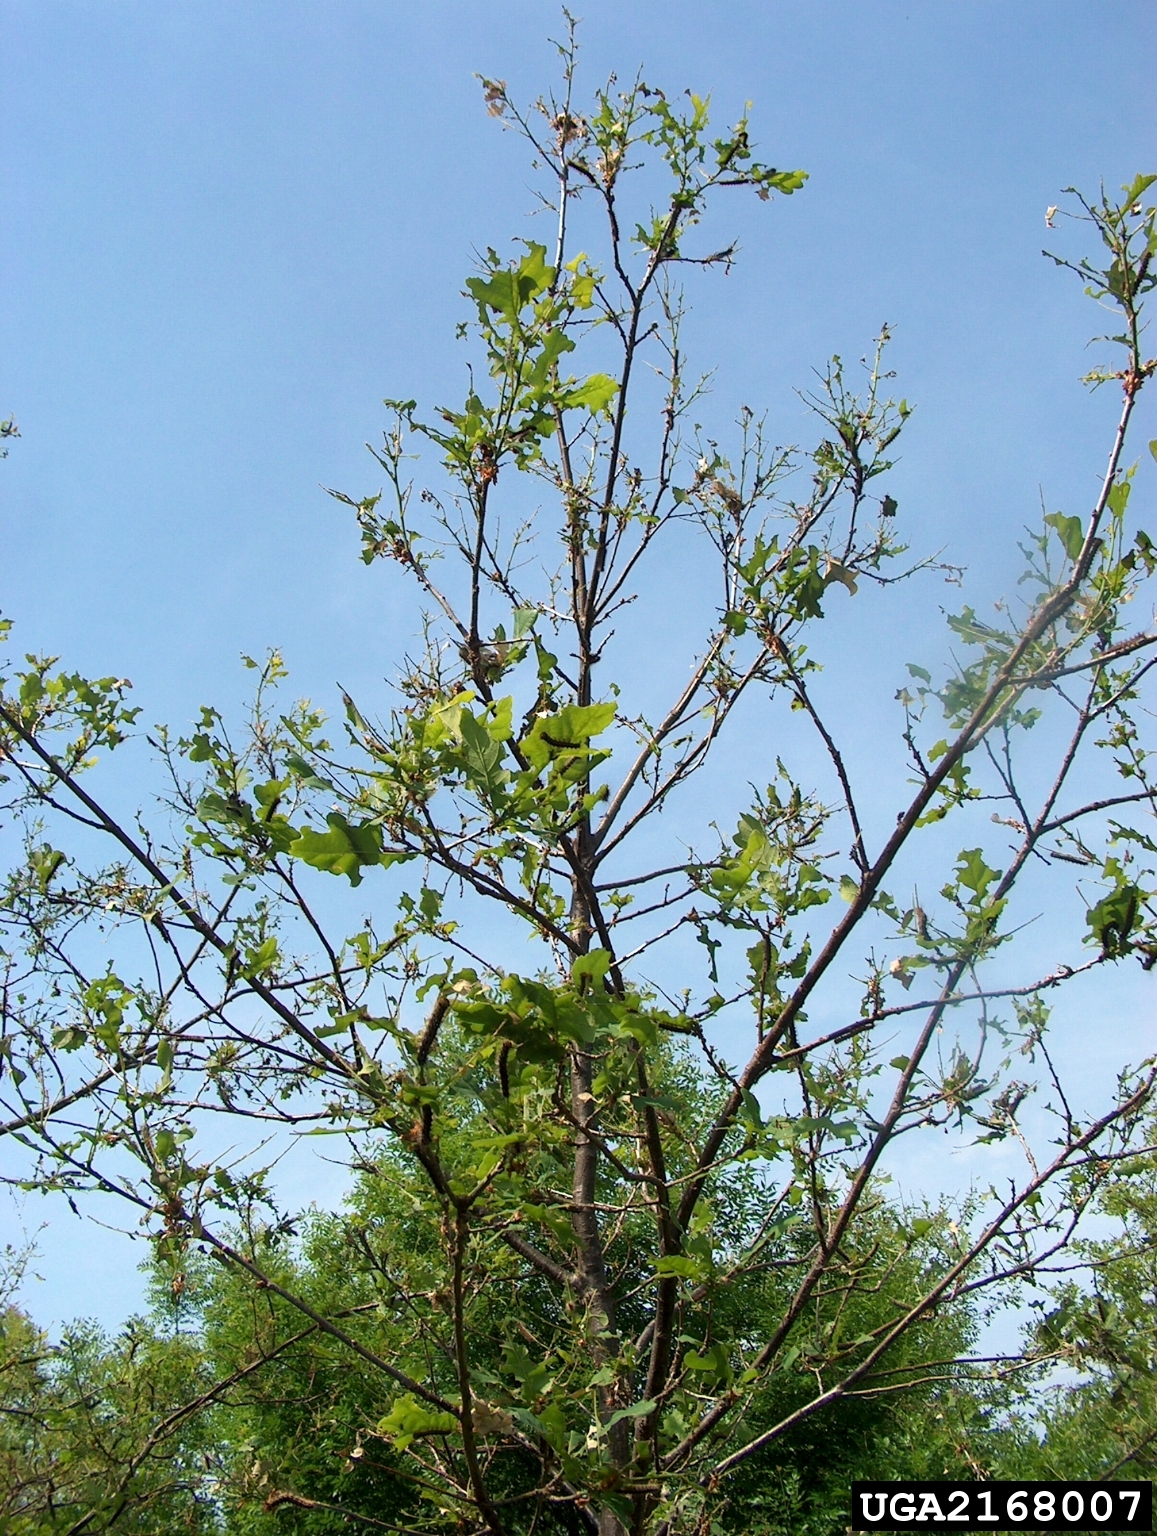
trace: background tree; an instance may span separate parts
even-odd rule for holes
[[[205,1532],[217,1528],[217,1507],[210,1496],[210,1476],[217,1450],[208,1413],[217,1384],[209,1379],[197,1340],[160,1333],[142,1319],[131,1319],[117,1341],[106,1340],[93,1326],[74,1325],[55,1346],[11,1300],[27,1255],[8,1254],[0,1280],[0,1525],[5,1536],[30,1536],[112,1529],[127,1532]]]
[[[255,1316],[252,1288],[235,1274],[201,1262],[176,1304],[186,1329],[195,1322],[213,1371],[224,1377],[258,1345],[267,1354],[289,1339],[252,1393],[226,1395],[229,1405],[214,1423],[225,1453],[217,1487],[229,1530],[326,1532],[340,1529],[348,1514],[390,1525],[421,1514],[407,1457],[373,1430],[390,1406],[390,1392],[370,1373],[350,1372],[344,1346],[314,1329],[303,1334],[298,1311],[278,1296],[262,1297]],[[758,1533],[843,1530],[849,1479],[904,1469],[908,1475],[973,1475],[979,1457],[992,1458],[1002,1441],[987,1425],[996,1397],[984,1367],[964,1361],[977,1330],[966,1308],[959,1305],[923,1322],[898,1349],[878,1392],[847,1397],[821,1424],[812,1419],[746,1466],[714,1513],[721,1529]],[[277,1238],[262,1251],[262,1268],[324,1315],[339,1318],[361,1344],[386,1360],[412,1351],[416,1303],[430,1316],[430,1291],[440,1279],[436,1234],[421,1214],[421,1191],[382,1147],[383,1160],[363,1174],[344,1213],[318,1213],[308,1221],[295,1252]],[[531,1405],[549,1382],[530,1368],[530,1339],[557,1336],[546,1288],[537,1293],[515,1274],[496,1274],[474,1313],[474,1360],[479,1378],[498,1383],[520,1367]],[[928,1279],[893,1212],[881,1211],[875,1223],[876,1252],[844,1318],[830,1304],[812,1327],[821,1342],[842,1320],[846,1334],[861,1335],[922,1295]],[[767,1330],[780,1316],[791,1285],[790,1260],[775,1267],[753,1264],[733,1278],[719,1300],[721,1330]],[[808,1399],[811,1375],[787,1370],[765,1385],[748,1409],[747,1424],[773,1424]],[[763,1208],[759,1181],[739,1178],[720,1203],[733,1230],[753,1229]],[[630,1290],[647,1286],[647,1265],[626,1259]],[[513,1465],[505,1476],[526,1479],[529,1468]],[[928,1360],[945,1362],[931,1376]]]
[[[1154,1124],[1148,1123],[1146,1145],[1112,1168],[1099,1193],[1098,1207],[1116,1229],[1112,1238],[1085,1242],[1062,1269],[1070,1272],[1049,1305],[1039,1304],[1044,1317],[1039,1329],[1038,1348],[1080,1371],[1082,1379],[1076,1388],[1059,1396],[1042,1416],[1044,1434],[1029,1440],[1031,1474],[1050,1479],[1062,1465],[1066,1475],[1096,1479],[1113,1476],[1152,1478],[1157,1467],[1157,1405],[1154,1388],[1156,1337],[1152,1315],[1157,1296],[1157,1197]],[[1092,1283],[1079,1284],[1070,1276],[1082,1259]]]
[[[169,777],[165,808],[133,823],[87,786],[94,756],[120,746],[136,720],[121,679],[87,680],[35,657],[7,678],[0,708],[10,813],[26,830],[5,891],[5,1133],[29,1151],[26,1186],[118,1194],[150,1228],[177,1293],[204,1253],[248,1285],[254,1363],[281,1349],[280,1306],[365,1380],[351,1465],[371,1456],[394,1500],[382,1520],[412,1530],[707,1532],[734,1488],[861,1399],[926,1388],[956,1369],[970,1299],[1025,1281],[1063,1251],[1144,1110],[1154,1072],[1122,1063],[1118,1094],[1094,1110],[1072,1096],[1053,1067],[1046,996],[1076,974],[1154,955],[1147,773],[1139,723],[1156,634],[1126,621],[1154,561],[1151,540],[1129,527],[1125,436],[1147,378],[1140,318],[1157,232],[1148,179],[1075,209],[1102,243],[1105,265],[1064,259],[1116,316],[1115,359],[1089,376],[1123,397],[1098,495],[1082,515],[1050,514],[1027,548],[1029,600],[991,626],[966,607],[950,624],[971,658],[937,682],[919,665],[901,696],[912,779],[891,812],[866,814],[817,682],[826,607],[913,576],[886,477],[910,407],[891,398],[884,329],[858,385],[836,357],[812,396],[820,441],[808,455],[776,447],[760,416],[744,409],[726,445],[695,430],[696,385],[680,344],[684,270],[728,267],[735,249],[701,242],[700,224],[727,189],[793,194],[805,178],[757,160],[745,119],[713,138],[706,101],[612,82],[585,111],[573,101],[574,41],[563,47],[563,91],[523,114],[498,80],[483,82],[490,112],[529,140],[557,220],[553,251],[530,240],[467,280],[475,355],[464,402],[430,417],[399,400],[377,456],[386,492],[347,502],[360,523],[365,561],[393,561],[424,605],[421,649],[402,668],[398,709],[374,720],[347,696],[340,743],[311,704],[279,704],[280,658],[258,665],[255,705],[239,739],[211,707],[188,738],[153,738]],[[403,1203],[375,1246],[356,1207],[343,1226],[372,1296],[317,1295],[284,1252],[292,1230],[243,1132],[344,1136],[369,1187]],[[663,817],[727,729],[760,710],[802,718],[822,755],[752,752],[753,800],[730,835]],[[966,1118],[1000,1154],[1002,1182],[950,1212],[886,1210],[879,1179],[895,1149]],[[686,681],[656,714],[611,675],[617,650],[646,644],[645,606],[676,603],[700,630]],[[1010,941],[1037,899],[1039,871],[1057,908],[1054,961],[1011,979]],[[362,877],[400,865],[389,918],[356,913],[321,876]],[[658,553],[675,535],[700,541],[702,588],[671,592]],[[415,502],[406,460],[415,442],[441,463]],[[1097,889],[1065,912],[1055,885],[1076,864]],[[1038,1113],[1016,1065],[1040,1070],[1052,1103]],[[357,1323],[371,1305],[389,1320],[388,1350]],[[308,1507],[290,1486],[260,1493],[271,1509]]]

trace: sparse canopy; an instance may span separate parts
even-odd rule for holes
[[[762,417],[744,409],[727,443],[701,438],[680,330],[684,279],[734,260],[700,231],[717,199],[797,193],[806,177],[759,161],[745,120],[714,137],[706,101],[613,82],[581,111],[567,43],[561,95],[522,113],[499,81],[482,82],[490,112],[528,141],[556,218],[554,242],[489,253],[467,284],[472,369],[462,405],[431,411],[397,400],[377,455],[385,489],[353,499],[366,563],[385,562],[410,589],[423,644],[401,669],[399,706],[384,718],[350,697],[336,731],[312,705],[280,703],[281,660],[255,664],[256,701],[240,735],[208,707],[190,736],[152,738],[168,778],[163,803],[131,824],[107,809],[102,764],[137,726],[122,680],[88,681],[37,658],[5,676],[0,721],[9,826],[26,830],[4,887],[3,1133],[22,1149],[26,1186],[118,1193],[151,1229],[178,1296],[218,1260],[250,1302],[251,1354],[276,1380],[291,1324],[359,1380],[339,1462],[306,1489],[292,1463],[220,1477],[213,1497],[415,1531],[704,1533],[757,1508],[757,1483],[814,1420],[992,1369],[967,1360],[971,1299],[1036,1276],[1064,1248],[1144,1110],[1154,1070],[1122,1061],[1119,1093],[1093,1112],[1053,1072],[1048,997],[1074,975],[1157,956],[1145,700],[1157,637],[1129,608],[1157,564],[1150,539],[1128,523],[1127,428],[1148,377],[1140,318],[1157,231],[1145,176],[1113,200],[1074,204],[1106,263],[1065,261],[1117,318],[1112,361],[1089,377],[1122,395],[1094,504],[1050,517],[1028,548],[1029,600],[988,625],[967,608],[950,622],[968,660],[941,673],[914,664],[897,713],[911,768],[886,823],[864,815],[839,728],[816,696],[826,610],[876,585],[891,603],[914,601],[903,516],[886,478],[911,408],[892,398],[884,329],[859,381],[835,358],[812,397],[819,442],[810,452],[776,447]],[[270,1133],[327,1134],[361,1172],[356,1200],[324,1228],[342,1283],[320,1287],[293,1257],[261,1149]],[[983,1141],[1021,1145],[1019,1173],[950,1210],[889,1207],[878,1174],[892,1147],[967,1121]],[[675,810],[742,705],[746,721],[795,710],[816,743],[798,762],[768,757],[751,732],[740,778],[761,787],[728,836]],[[688,676],[658,715],[644,712],[615,623],[685,603]],[[1082,877],[1087,919],[1049,928],[1054,960],[1009,982],[1020,889],[1030,875],[1051,893]],[[698,590],[673,594],[656,556],[674,530],[697,541]],[[202,1405],[234,1402],[238,1378],[228,1372]],[[689,936],[703,970],[684,990]],[[943,868],[943,822],[961,828]],[[925,901],[900,894],[917,869]],[[1036,1071],[1051,1107],[1031,1107]]]

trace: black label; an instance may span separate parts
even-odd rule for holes
[[[1053,1481],[1049,1482],[894,1482],[853,1482],[851,1531],[1057,1531],[1150,1531],[1152,1527],[1152,1484],[1148,1482]]]

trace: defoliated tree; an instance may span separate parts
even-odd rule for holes
[[[390,1522],[412,1531],[708,1533],[747,1470],[867,1394],[894,1393],[950,1368],[938,1322],[971,1297],[1026,1279],[1064,1248],[1151,1092],[1152,1067],[1121,1068],[1120,1091],[1092,1110],[1054,1080],[1046,998],[1075,975],[1156,956],[1145,703],[1157,633],[1129,619],[1157,557],[1130,521],[1126,434],[1154,365],[1142,352],[1141,310],[1157,235],[1149,178],[1075,209],[1103,257],[1071,264],[1116,322],[1109,361],[1090,376],[1122,401],[1092,504],[1049,516],[1029,551],[1029,600],[988,625],[967,608],[950,622],[967,660],[940,673],[914,665],[898,722],[911,762],[890,812],[868,814],[815,674],[841,664],[824,628],[831,604],[904,598],[905,553],[887,474],[910,407],[891,398],[883,335],[858,387],[837,359],[821,378],[813,451],[776,449],[761,417],[745,409],[727,443],[697,438],[680,283],[734,259],[700,233],[719,198],[798,193],[805,175],[758,160],[746,121],[713,131],[705,100],[613,84],[579,107],[568,43],[561,95],[522,113],[499,81],[483,82],[490,112],[529,141],[556,216],[552,240],[489,253],[467,284],[474,363],[462,402],[430,413],[398,400],[377,455],[386,490],[350,502],[368,563],[385,562],[416,596],[423,647],[401,667],[399,707],[383,717],[349,697],[337,733],[312,706],[278,704],[279,658],[260,666],[253,713],[239,736],[209,707],[187,738],[158,733],[168,806],[128,823],[110,810],[90,765],[133,732],[123,681],[89,681],[40,659],[8,672],[0,705],[9,822],[27,827],[5,887],[4,1132],[30,1151],[25,1184],[117,1193],[150,1224],[178,1289],[191,1253],[212,1255],[251,1288],[252,1309],[283,1305],[389,1401],[353,1447],[388,1459],[402,1497]],[[323,1132],[405,1200],[406,1220],[364,1252],[392,1319],[388,1351],[271,1257],[270,1236],[290,1230],[246,1145],[279,1130]],[[1002,1182],[956,1211],[881,1216],[879,1174],[891,1150],[966,1119],[1000,1147]],[[727,836],[675,816],[682,791],[741,717],[750,754],[736,776],[759,787]],[[685,608],[689,671],[657,714],[632,695],[631,645],[673,600]],[[1052,960],[1010,981],[1028,871],[1053,882]],[[813,730],[816,751],[769,757],[750,722],[784,710]],[[689,590],[672,593],[660,562],[674,532],[697,541]],[[1037,1112],[1016,1064],[1044,1075],[1054,1110]],[[359,887],[357,916],[337,900],[340,880]],[[686,937],[701,945],[703,974],[688,974]],[[1065,906],[1075,863],[1088,895]],[[880,1303],[883,1273],[904,1304]]]

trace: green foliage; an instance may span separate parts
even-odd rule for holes
[[[260,1250],[263,1269],[339,1324],[368,1349],[445,1394],[456,1407],[442,1410],[363,1371],[343,1369],[341,1351],[275,1297],[255,1316],[245,1280],[229,1268],[192,1262],[181,1304],[188,1325],[197,1318],[215,1370],[223,1376],[261,1352],[268,1360],[262,1394],[241,1393],[215,1420],[227,1457],[219,1485],[230,1529],[261,1532],[293,1519],[302,1531],[328,1531],[338,1509],[361,1518],[420,1523],[429,1503],[405,1472],[452,1448],[460,1434],[450,1345],[454,1321],[444,1302],[452,1284],[428,1185],[384,1144],[372,1152],[345,1211],[311,1219],[296,1255],[275,1238]],[[742,1382],[749,1390],[742,1435],[775,1422],[809,1400],[817,1370],[839,1373],[926,1283],[928,1258],[894,1215],[880,1207],[862,1249],[847,1254],[814,1308],[786,1343],[772,1372],[753,1390],[740,1339],[775,1323],[791,1293],[790,1264],[808,1245],[797,1218],[761,1235],[765,1178],[747,1165],[717,1186],[697,1225],[700,1259],[659,1258],[655,1267],[687,1286],[680,1346],[682,1385],[663,1410],[664,1437],[685,1434],[702,1394]],[[502,1244],[479,1234],[478,1270],[487,1276],[469,1298],[474,1423],[490,1448],[496,1488],[509,1498],[533,1486],[534,1468],[519,1441],[549,1446],[566,1477],[589,1477],[606,1464],[606,1435],[653,1412],[654,1403],[641,1398],[600,1418],[590,1406],[602,1367],[573,1347],[567,1320],[548,1287],[522,1274]],[[892,1390],[845,1404],[823,1435],[806,1427],[749,1466],[719,1515],[726,1530],[779,1531],[804,1515],[822,1530],[840,1504],[843,1479],[878,1462],[891,1435],[923,1443],[919,1465],[950,1475],[961,1463],[939,1421],[981,1407],[963,1379],[955,1388],[917,1382],[899,1398]],[[947,1359],[967,1345],[974,1325],[963,1306],[929,1321],[894,1360],[879,1386],[892,1387],[930,1353]],[[676,1058],[654,1091],[689,1125],[712,1113],[696,1073]],[[646,1224],[635,1221],[608,1253],[627,1294],[647,1284]],[[487,1145],[489,1125],[462,1093],[456,1139],[463,1160]],[[569,1224],[521,1202],[529,1230],[565,1251]],[[726,1264],[706,1264],[709,1234],[725,1235]],[[538,1530],[570,1529],[563,1510],[540,1513]],[[843,1300],[852,1274],[862,1281],[850,1310]],[[623,1317],[637,1326],[647,1315],[639,1303]],[[298,1505],[277,1502],[286,1487],[296,1490]]]
[[[60,1536],[78,1529],[140,1533],[149,1536],[162,1532],[207,1533],[218,1529],[211,1470],[216,1452],[211,1421],[186,1409],[210,1385],[197,1341],[179,1336],[162,1337],[141,1319],[131,1319],[117,1339],[109,1340],[91,1325],[75,1324],[53,1345],[11,1301],[11,1289],[23,1269],[19,1260],[0,1279],[0,1378],[4,1383],[4,1411],[0,1416],[0,1530],[7,1536]]]
[[[1023,1415],[1027,1432],[1018,1437],[1015,1455],[1008,1453],[1009,1470],[1001,1475],[1048,1478],[1059,1475],[1097,1480],[1151,1478],[1157,1473],[1157,1392],[1154,1387],[1157,1362],[1152,1312],[1157,1292],[1157,1126],[1151,1118],[1139,1127],[1132,1156],[1104,1169],[1096,1198],[1098,1212],[1111,1235],[1080,1245],[1079,1256],[1090,1266],[1083,1281],[1066,1280],[1049,1299],[1039,1302],[1035,1346],[1043,1359],[1077,1376],[1077,1385],[1043,1396],[1036,1410]]]

